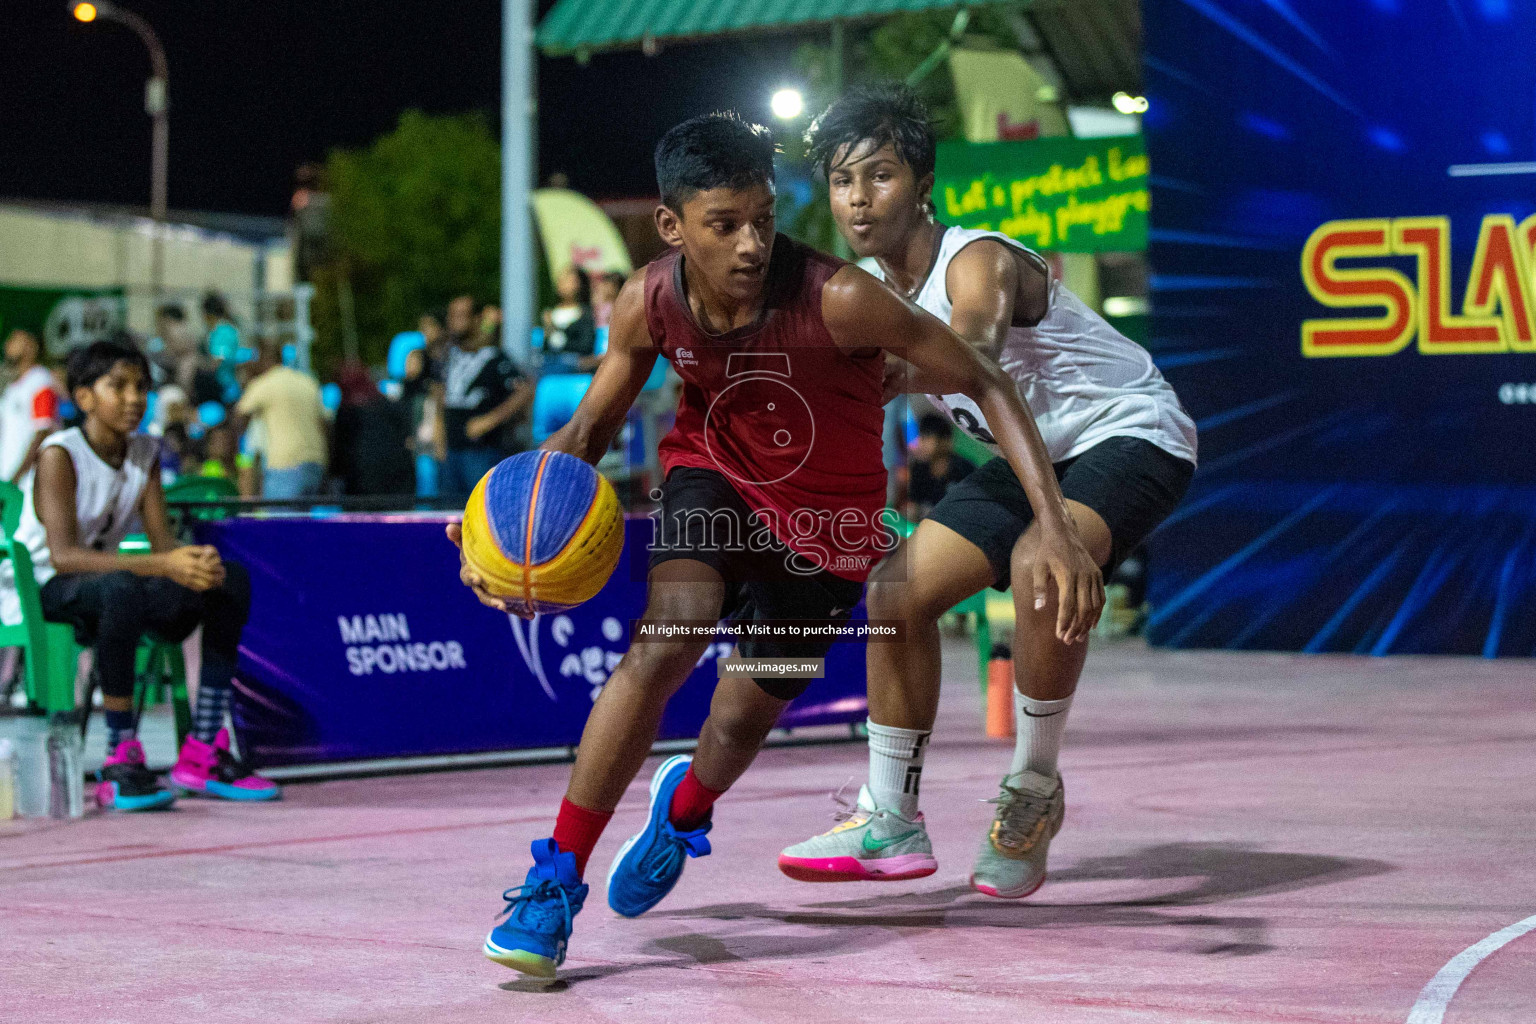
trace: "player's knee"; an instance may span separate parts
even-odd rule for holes
[[[656,640],[633,643],[624,658],[625,667],[631,671],[627,675],[648,692],[659,693],[668,696],[679,687],[696,665],[710,641],[674,640]]]
[[[870,619],[906,619],[906,585],[892,580],[876,578],[872,575],[866,591],[866,608]]]
[[[1031,608],[1034,602],[1034,578],[1039,555],[1039,547],[1026,536],[1014,548],[1010,557],[1010,572],[1012,588],[1016,595],[1028,596]]]
[[[142,578],[125,570],[104,575],[97,583],[100,590],[103,611],[97,628],[98,634],[103,638],[119,639],[136,638],[146,629],[144,613],[148,599]]]
[[[866,606],[871,620],[900,620],[910,622],[936,620],[957,601],[937,587],[911,580],[886,579],[871,581],[866,594]]]
[[[719,618],[723,594],[722,587],[705,584],[675,584],[663,586],[652,586],[643,617],[644,621],[652,623],[713,622]]]
[[[766,716],[751,708],[743,707],[712,707],[708,721],[710,729],[719,743],[734,749],[756,749],[772,728],[777,715]]]

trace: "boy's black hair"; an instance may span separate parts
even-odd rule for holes
[[[204,296],[201,303],[201,311],[206,319],[232,319],[227,302],[219,292],[209,290]]]
[[[911,167],[917,180],[933,172],[935,167],[935,136],[927,108],[910,88],[895,82],[855,88],[835,102],[813,121],[806,133],[807,155],[814,168],[825,178],[830,172],[832,162],[842,147],[847,146],[850,152],[868,141],[875,150],[890,143],[901,160]]]
[[[919,435],[944,439],[948,439],[953,436],[954,426],[946,416],[936,412],[930,412],[924,414],[919,420],[918,427]]]
[[[172,321],[180,323],[186,321],[186,315],[185,311],[181,305],[177,303],[168,303],[159,307],[156,312],[157,316],[165,318]]]
[[[773,160],[775,148],[772,132],[767,127],[749,122],[733,111],[719,111],[692,118],[677,125],[664,134],[657,144],[654,157],[658,188],[662,203],[680,215],[683,204],[698,192],[723,187],[739,190],[759,183],[772,186],[774,179]]]
[[[109,340],[99,340],[77,348],[68,356],[66,367],[66,380],[71,395],[80,387],[90,388],[101,378],[108,375],[118,362],[127,362],[139,368],[147,384],[151,378],[147,359],[122,331]]]

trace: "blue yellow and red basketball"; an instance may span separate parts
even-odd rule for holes
[[[478,482],[470,497],[462,521],[462,548],[467,564],[483,578],[487,591],[514,606],[537,612],[553,612],[573,607],[597,595],[617,566],[623,543],[623,513],[613,486],[585,461],[561,452],[532,451],[508,457]]]

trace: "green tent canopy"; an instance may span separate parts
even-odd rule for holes
[[[545,17],[537,32],[537,43],[547,56],[584,55],[600,51],[645,45],[648,41],[672,42],[754,31],[781,30],[817,24],[878,18],[906,12],[953,9],[966,5],[954,0],[560,0]]]

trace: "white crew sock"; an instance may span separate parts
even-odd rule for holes
[[[904,818],[913,819],[918,811],[919,786],[925,752],[931,732],[927,731],[884,726],[868,721],[869,771],[869,789],[877,807],[883,810],[894,810]]]
[[[1028,770],[1050,777],[1057,774],[1057,762],[1068,711],[1072,702],[1071,696],[1055,701],[1036,700],[1014,690],[1016,743],[1010,776]]]

